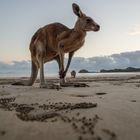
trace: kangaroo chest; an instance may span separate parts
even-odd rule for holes
[[[66,36],[68,37],[64,37],[64,38],[60,40],[59,45],[60,43],[60,48],[63,49],[64,52],[66,53],[78,50],[79,49],[82,47],[85,41],[85,34],[82,34],[76,33],[75,32],[69,35]]]
[[[66,53],[76,51],[81,48],[84,44],[85,40],[84,39],[79,41],[75,40],[77,41],[72,41],[68,46],[64,46],[64,52]]]

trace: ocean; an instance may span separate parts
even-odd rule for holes
[[[76,77],[97,77],[97,76],[101,77],[104,76],[102,77],[107,76],[115,77],[118,76],[123,76],[127,75],[131,76],[140,75],[140,72],[122,72],[120,73],[78,73],[77,72]],[[23,71],[25,72],[21,71],[9,71],[11,72],[7,71],[3,71],[1,72],[0,70],[0,78],[5,78],[20,77],[30,77],[30,72],[28,71]],[[57,78],[59,77],[58,73],[49,73],[45,72],[45,77],[57,77]],[[68,71],[67,76],[70,77],[70,72],[69,73]],[[38,76],[39,78],[39,73]]]

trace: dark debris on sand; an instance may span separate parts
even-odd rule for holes
[[[32,115],[28,113],[34,108],[30,107],[29,107],[27,111],[25,112],[23,111],[22,111],[18,114],[17,115],[21,120],[28,121],[46,121],[47,119],[61,116],[61,115],[60,111],[67,110],[82,109],[92,108],[97,106],[97,104],[95,103],[80,103],[76,104],[66,103],[62,103],[60,102],[58,103],[47,105],[46,104],[40,105],[38,107],[43,110],[46,110],[47,112],[35,115]],[[27,112],[28,110],[30,111],[28,112]]]
[[[110,136],[110,140],[116,140],[117,138],[116,134],[108,129],[102,129],[103,132]]]
[[[46,104],[39,105],[41,104],[36,103],[28,104],[20,104],[14,103],[14,102],[16,98],[14,97],[10,97],[12,98],[1,98],[0,101],[0,108],[11,111],[13,110],[15,111],[18,118],[23,121],[34,121],[45,122],[50,121],[54,123],[54,122],[58,121],[58,120],[63,122],[64,123],[68,123],[71,127],[76,134],[77,132],[77,139],[80,140],[101,140],[103,139],[99,136],[95,134],[95,127],[99,120],[102,120],[97,114],[90,118],[86,116],[82,116],[78,111],[74,116],[68,116],[67,113],[77,109],[86,109],[93,108],[97,107],[97,103],[86,103],[88,102],[75,103],[57,102],[53,103],[49,101],[48,100]],[[103,130],[105,133],[109,135],[112,139],[109,140],[115,140],[116,136],[115,133],[112,132],[108,130]],[[1,132],[1,135],[5,135],[5,132]],[[36,110],[39,110],[41,113],[36,112]],[[63,112],[64,110],[65,112],[65,113]]]
[[[0,136],[3,136],[7,133],[5,132],[7,131],[3,130],[1,131],[0,132]]]
[[[44,121],[45,119],[52,118],[56,116],[59,116],[60,111],[67,110],[84,109],[92,108],[97,107],[97,103],[88,103],[84,102],[80,103],[64,103],[60,102],[56,103],[52,103],[48,102],[48,104],[38,105],[40,104],[22,104],[12,103],[14,102],[16,98],[14,97],[10,97],[12,98],[1,98],[0,101],[0,108],[11,111],[14,110],[17,112],[17,117],[21,119],[21,120],[30,121]],[[39,114],[35,115],[31,115],[30,112],[35,111],[33,110],[38,109],[43,111],[44,113],[46,109],[46,113]]]
[[[52,112],[46,112],[48,113],[43,113],[35,115],[32,115],[24,113],[19,113],[18,112],[17,117],[24,121],[37,121],[42,122],[47,121],[45,120],[52,118],[57,117],[60,115],[58,113]]]
[[[14,97],[10,97],[12,98],[0,98],[0,108],[4,108],[3,109],[11,111],[12,109],[10,106],[11,103],[15,101],[16,98]]]
[[[88,103],[84,102],[80,103],[74,103],[76,104],[72,103],[74,104],[70,103],[65,103],[60,102],[56,103],[47,105],[45,104],[39,106],[39,108],[41,108],[45,110],[52,109],[56,111],[67,110],[82,109],[92,108],[97,107],[97,103]]]
[[[16,112],[18,112],[26,114],[35,109],[34,108],[34,107],[26,105],[27,104],[19,104],[21,105],[15,104],[16,108],[15,107]]]
[[[95,132],[95,127],[98,122],[101,118],[96,114],[92,117],[90,118],[85,116],[81,116],[78,112],[78,116],[76,113],[76,116],[71,117],[67,116],[61,116],[61,120],[65,123],[69,123],[75,133],[79,134],[78,135],[77,139],[80,140],[101,140],[101,137],[96,135]]]

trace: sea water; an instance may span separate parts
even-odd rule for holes
[[[129,75],[130,76],[140,75],[140,72],[125,72],[109,73],[78,73],[77,71],[76,76],[77,77],[95,77],[99,76],[100,77],[104,77],[109,76],[107,77],[125,76]],[[10,77],[8,78],[12,77],[10,78],[15,77],[30,77],[30,73],[32,72],[24,70],[23,70],[21,71],[0,71],[0,78],[6,78]],[[59,77],[58,72],[53,73],[47,72],[45,72],[45,77],[54,77],[58,78]],[[68,78],[69,77],[71,76],[69,71],[67,74]],[[38,72],[38,76],[39,78],[39,74]]]

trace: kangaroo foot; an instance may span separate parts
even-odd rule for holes
[[[64,86],[62,85],[66,84],[66,82],[64,78],[60,78],[60,86]]]

